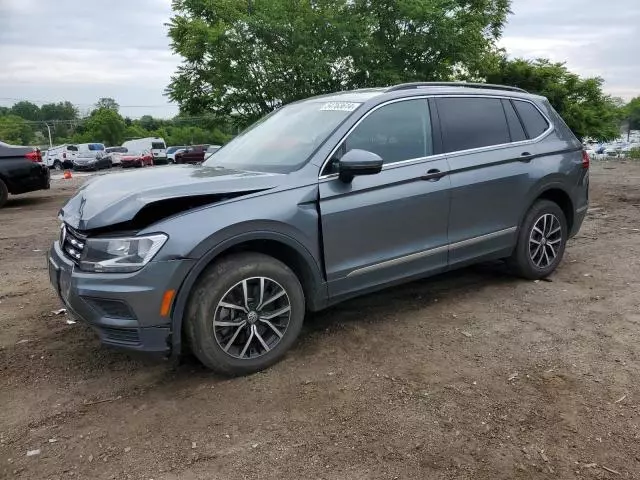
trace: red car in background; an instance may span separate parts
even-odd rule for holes
[[[139,153],[129,152],[122,154],[120,164],[122,168],[136,167],[138,168],[146,166],[154,166],[153,156],[150,151],[145,151]]]

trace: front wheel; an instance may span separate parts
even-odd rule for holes
[[[233,376],[250,374],[264,369],[280,360],[295,341],[301,330],[305,313],[305,300],[303,290],[297,277],[286,265],[272,257],[258,253],[243,253],[224,258],[210,267],[203,275],[192,292],[187,308],[186,323],[186,335],[193,352],[200,361],[208,367],[222,374]]]
[[[1,178],[0,181],[0,208],[2,208],[6,203],[8,199],[9,191],[8,193],[8,188]]]
[[[557,267],[562,260],[568,236],[568,225],[563,211],[557,204],[548,200],[538,200],[529,210],[520,228],[517,245],[509,262],[517,274],[528,279],[540,279],[549,276]]]

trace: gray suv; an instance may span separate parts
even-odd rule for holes
[[[50,281],[69,311],[92,326],[105,344],[143,351],[177,355],[187,347],[207,366],[223,374],[238,375],[259,371],[279,360],[297,339],[306,311],[316,311],[357,295],[486,260],[505,259],[523,278],[536,279],[550,275],[561,261],[567,240],[579,230],[588,207],[588,158],[579,142],[546,99],[515,88],[482,84],[415,83],[315,97],[282,107],[254,124],[201,165],[184,165],[96,177],[84,185],[60,211],[61,233],[49,252]]]

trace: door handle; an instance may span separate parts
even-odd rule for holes
[[[426,175],[421,176],[421,180],[431,181],[434,182],[440,180],[440,179],[448,174],[448,172],[443,172],[438,169],[431,169],[427,171]]]
[[[534,157],[535,156],[528,152],[523,152],[520,157],[519,160],[519,161],[528,163],[529,162],[534,158]]]

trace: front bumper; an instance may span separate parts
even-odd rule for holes
[[[92,162],[94,163],[80,164],[73,164],[73,169],[78,171],[85,170],[93,170],[97,169],[97,162]]]
[[[102,342],[107,345],[133,350],[166,354],[170,353],[171,316],[161,317],[160,310],[163,293],[168,290],[178,291],[182,281],[193,264],[193,260],[179,260],[151,262],[138,272],[123,274],[86,273],[81,271],[62,251],[57,240],[49,250],[48,265],[51,284],[70,314],[86,323],[97,332]]]

